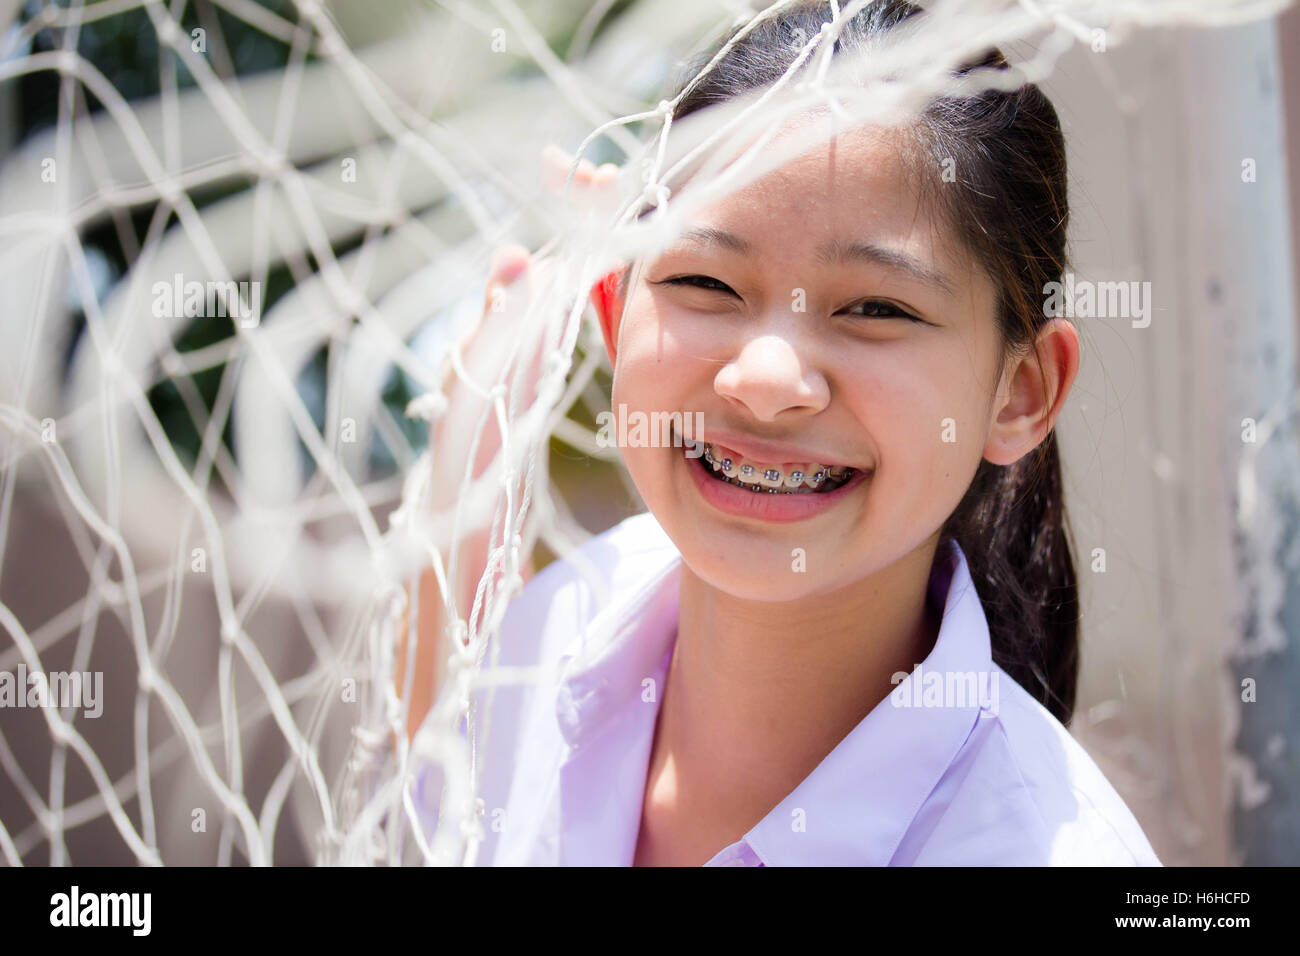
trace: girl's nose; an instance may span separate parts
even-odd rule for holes
[[[719,371],[715,379],[715,388],[718,394],[744,404],[755,418],[762,421],[772,421],[781,413],[790,409],[804,409],[815,412],[825,408],[829,398],[829,386],[824,376],[815,364],[805,360],[786,338],[772,333],[751,338],[736,356]]]

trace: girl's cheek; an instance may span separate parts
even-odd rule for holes
[[[862,395],[862,419],[870,425],[881,463],[907,485],[928,497],[947,497],[948,486],[963,479],[978,463],[984,443],[977,404],[956,372],[936,375],[933,366],[895,368],[888,378],[876,382],[869,395]]]

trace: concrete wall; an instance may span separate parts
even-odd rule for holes
[[[1073,50],[1046,86],[1062,115],[1071,152],[1074,271],[1087,279],[1151,282],[1153,309],[1149,327],[1135,328],[1129,318],[1077,320],[1085,352],[1080,378],[1061,427],[1080,574],[1084,640],[1080,707],[1072,729],[1128,801],[1166,864],[1295,861],[1300,854],[1294,832],[1248,842],[1239,830],[1243,813],[1282,817],[1294,803],[1266,765],[1295,720],[1285,712],[1285,685],[1270,678],[1286,655],[1282,598],[1287,586],[1276,565],[1288,522],[1272,508],[1294,490],[1294,479],[1277,466],[1295,458],[1293,432],[1277,432],[1268,446],[1243,440],[1242,419],[1261,420],[1295,388],[1294,269],[1276,22],[1225,30],[1146,33],[1106,52]],[[1241,467],[1256,455],[1260,463],[1256,518],[1242,525]],[[1242,703],[1240,681],[1249,676],[1261,682],[1258,702]],[[1271,645],[1277,660],[1242,650],[1251,639]],[[1105,549],[1105,572],[1091,569],[1094,548]],[[1255,162],[1255,180],[1242,181],[1245,159]],[[1295,56],[1294,15],[1287,29]]]

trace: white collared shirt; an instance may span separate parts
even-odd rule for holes
[[[706,865],[1161,865],[1133,815],[1082,747],[1050,713],[992,661],[987,623],[960,547],[953,543],[936,557],[930,597],[944,607],[941,628],[931,654],[854,728],[796,788],[738,841],[719,851]],[[497,687],[490,730],[480,748],[486,839],[477,860],[502,865],[630,865],[635,851],[654,729],[677,630],[681,556],[653,516],[643,512],[583,544],[574,558],[555,561],[532,579],[507,609],[500,631],[500,666],[540,664],[543,677],[531,687]]]

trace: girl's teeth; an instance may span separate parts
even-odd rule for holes
[[[756,490],[766,490],[776,493],[791,493],[799,489],[818,489],[828,480],[838,481],[848,476],[852,469],[841,466],[825,466],[818,463],[809,463],[788,473],[745,459],[737,461],[728,456],[716,455],[711,444],[704,443],[704,460],[716,472],[720,472],[733,483]]]

